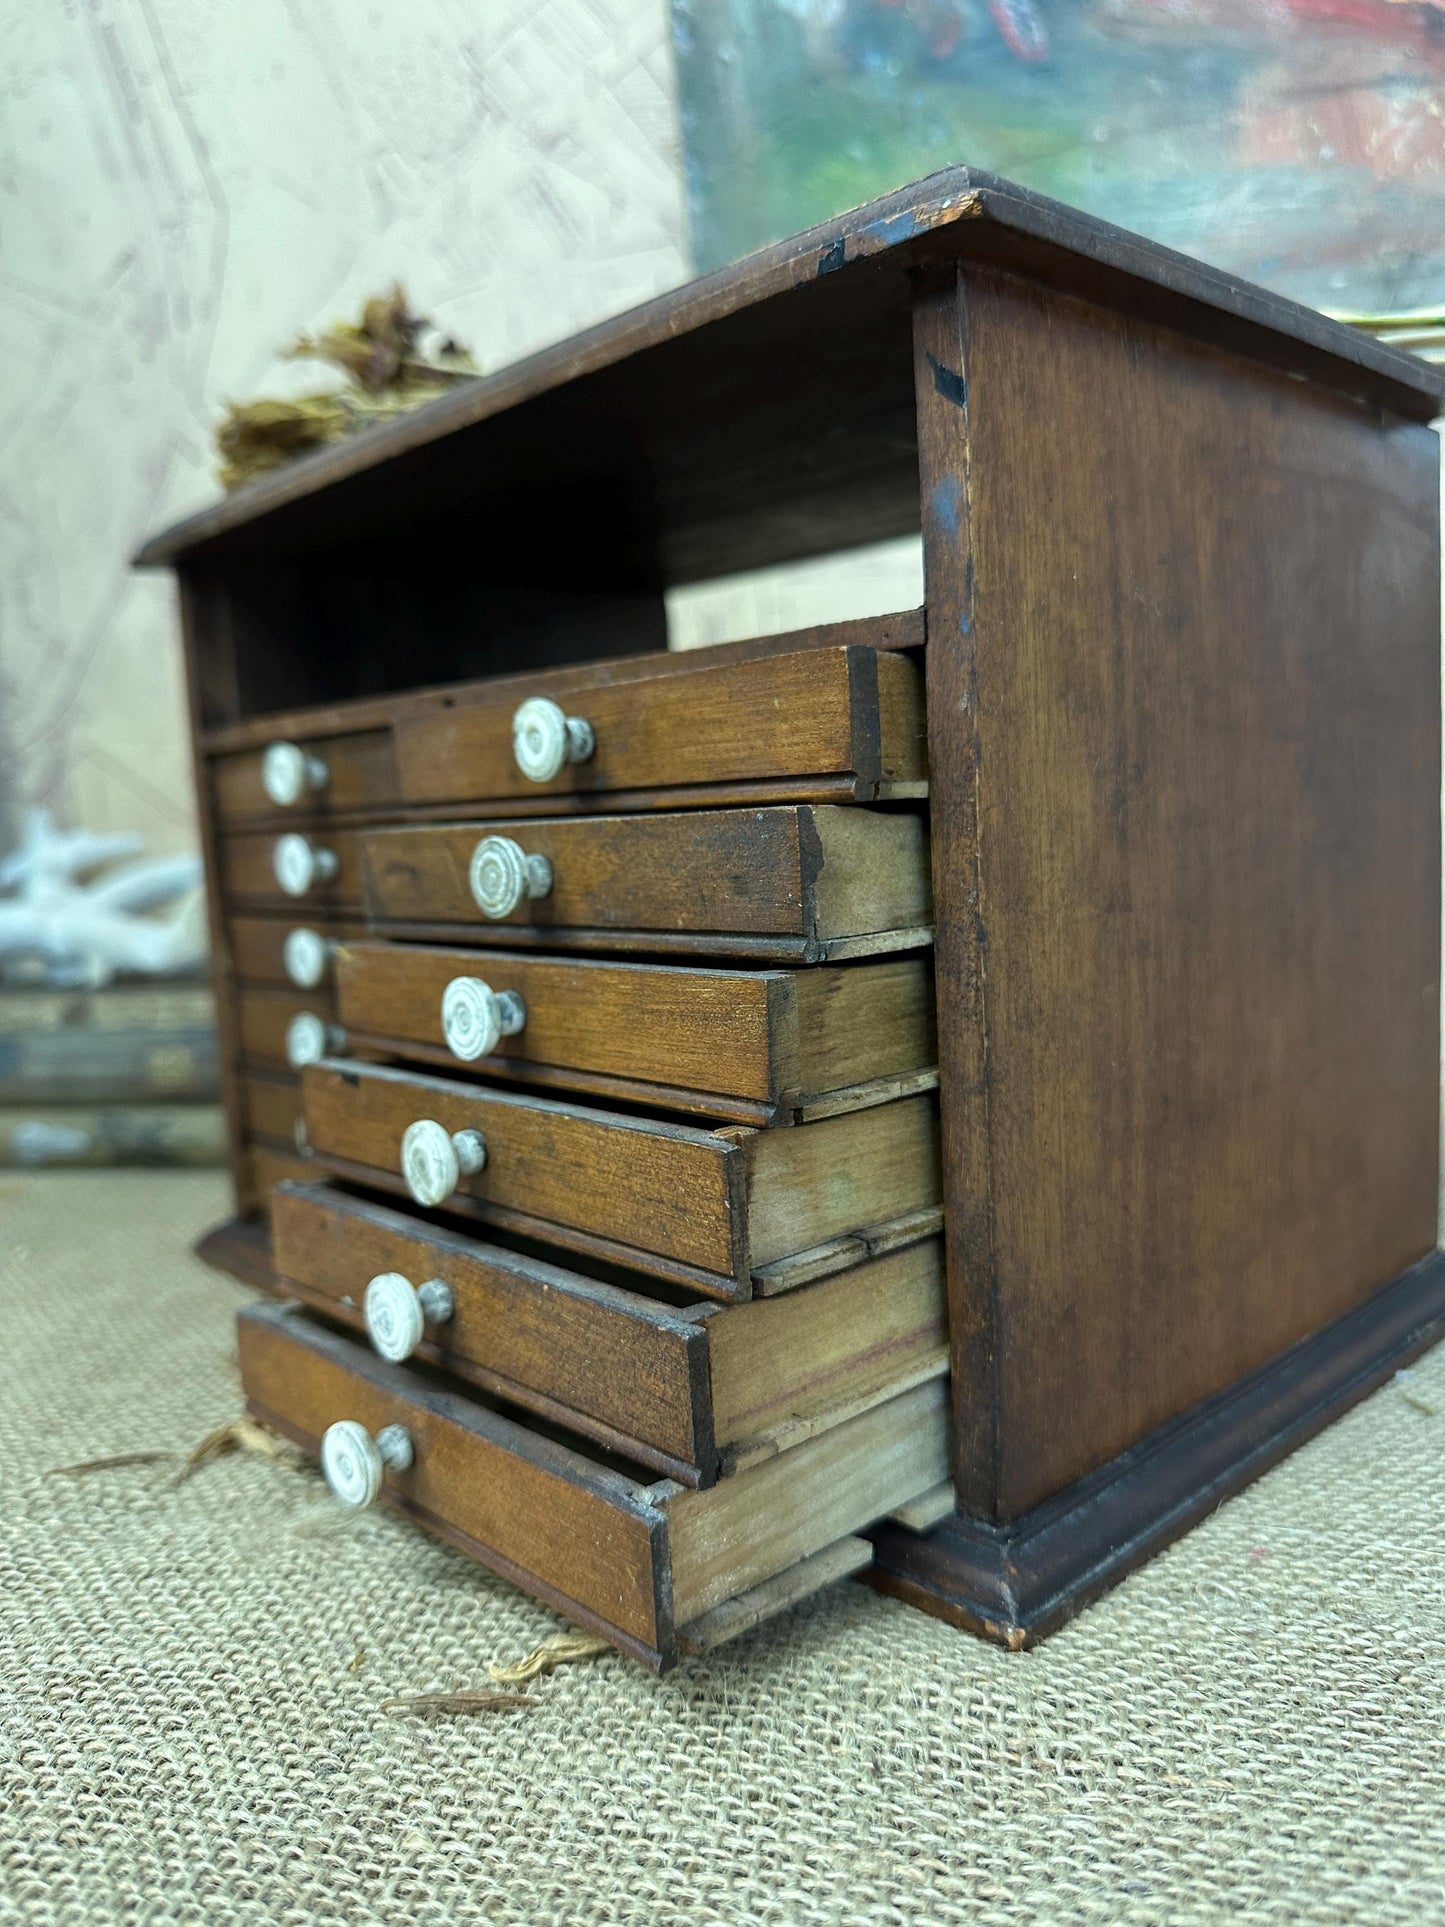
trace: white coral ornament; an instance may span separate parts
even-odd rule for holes
[[[57,830],[47,810],[29,812],[19,847],[0,862],[0,924],[0,974],[13,974],[25,964],[38,965],[49,984],[99,986],[122,974],[170,975],[195,969],[207,953],[201,865],[195,856],[143,858],[140,836]],[[170,902],[177,906],[167,918],[145,914]],[[78,878],[105,865],[115,866],[83,882]]]

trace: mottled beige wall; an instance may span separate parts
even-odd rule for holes
[[[344,6],[337,0],[64,0],[0,0],[0,845],[17,804],[45,801],[70,823],[143,830],[155,850],[186,847],[193,833],[177,654],[168,582],[129,574],[126,557],[142,534],[205,501],[214,491],[208,433],[220,403],[276,384],[273,349],[402,275],[416,304],[467,340],[490,367],[685,279],[685,225],[665,0],[412,0]]]

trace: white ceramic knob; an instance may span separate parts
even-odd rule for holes
[[[513,718],[513,742],[515,759],[522,774],[534,782],[545,783],[554,779],[566,764],[587,761],[595,752],[595,735],[591,725],[581,717],[569,717],[556,702],[546,698],[532,698],[520,705]]]
[[[332,1493],[345,1505],[357,1508],[371,1505],[380,1494],[386,1470],[405,1471],[415,1460],[411,1437],[402,1425],[388,1425],[373,1437],[359,1421],[345,1420],[332,1424],[321,1439],[321,1468]]]
[[[288,933],[283,946],[283,965],[290,981],[300,987],[313,988],[321,983],[327,972],[336,945],[312,929],[299,926]]]
[[[423,1341],[426,1322],[445,1323],[454,1315],[454,1300],[450,1288],[441,1279],[431,1279],[416,1288],[399,1272],[382,1273],[371,1279],[364,1294],[363,1309],[366,1328],[374,1349],[384,1358],[399,1363],[412,1355]]]
[[[309,794],[322,790],[328,779],[328,768],[323,760],[293,743],[282,741],[267,746],[262,759],[262,784],[268,800],[279,807],[292,807]]]
[[[273,859],[274,874],[281,889],[289,895],[298,897],[306,894],[314,882],[331,880],[338,873],[338,858],[333,851],[313,845],[301,834],[289,833],[277,839]]]
[[[345,1044],[345,1032],[337,1026],[328,1024],[319,1016],[310,1012],[301,1012],[291,1020],[286,1033],[286,1054],[288,1063],[294,1068],[303,1068],[339,1051]]]
[[[551,893],[553,881],[552,865],[545,856],[528,854],[511,838],[491,834],[476,846],[470,862],[469,879],[473,897],[486,917],[496,920],[510,916],[524,900],[544,897]]]
[[[482,1132],[470,1129],[451,1134],[436,1120],[420,1119],[408,1126],[401,1141],[401,1166],[403,1179],[413,1200],[426,1207],[440,1206],[456,1191],[463,1174],[473,1174],[486,1166],[487,1144]]]
[[[490,1055],[503,1037],[518,1034],[526,1023],[526,1006],[520,995],[511,991],[495,992],[482,980],[472,977],[458,977],[448,983],[441,1002],[441,1019],[445,1040],[454,1055],[467,1062]]]

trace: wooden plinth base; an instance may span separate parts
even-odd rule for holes
[[[248,1285],[275,1294],[281,1290],[280,1280],[272,1267],[269,1227],[264,1217],[236,1217],[217,1226],[202,1236],[194,1248],[196,1255],[213,1268],[227,1273]]]
[[[956,1515],[923,1537],[891,1524],[872,1532],[876,1561],[864,1576],[869,1583],[956,1625],[1019,1650],[1040,1640],[1332,1420],[1445,1334],[1445,1252],[1436,1250],[1355,1309],[1005,1528]]]

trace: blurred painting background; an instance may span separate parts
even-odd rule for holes
[[[414,305],[493,368],[777,237],[949,163],[985,166],[1319,306],[1375,309],[1438,303],[1445,292],[1445,0],[672,0],[411,0],[404,6],[256,0],[229,9],[189,0],[0,0],[0,1159],[208,1156],[218,1151],[183,693],[169,580],[128,568],[140,538],[214,496],[213,424],[228,401],[316,386],[316,370],[278,361],[278,351],[402,279]],[[916,543],[676,593],[668,608],[676,646],[915,604],[922,590]]]
[[[964,159],[1314,305],[1335,308],[1399,308],[1439,302],[1445,262],[1445,9],[1434,0],[674,0],[679,83],[698,265],[711,266],[900,183]]]

